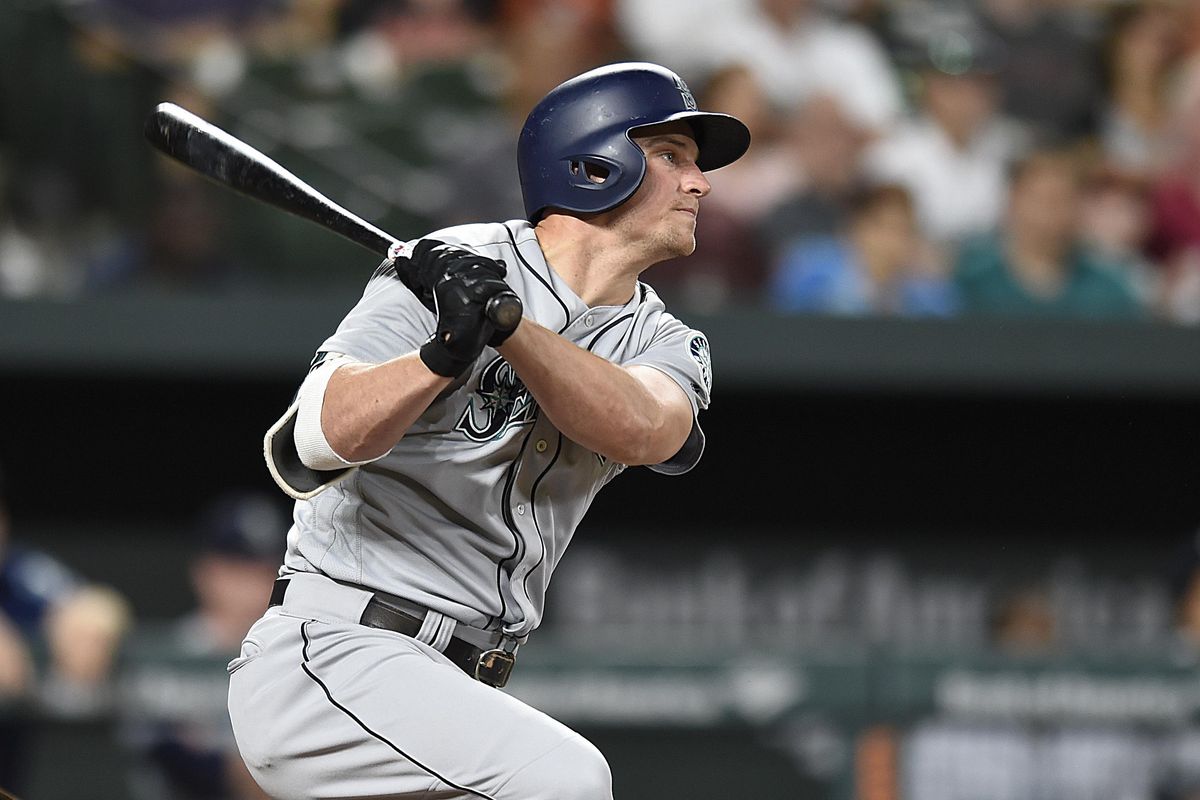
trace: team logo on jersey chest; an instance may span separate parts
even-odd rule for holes
[[[497,358],[485,367],[480,376],[478,388],[470,397],[467,405],[454,427],[476,443],[490,441],[499,437],[511,428],[531,423],[536,420],[537,405],[523,383],[509,364],[502,358]]]

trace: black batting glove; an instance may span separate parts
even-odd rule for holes
[[[483,350],[497,335],[497,331],[486,316],[487,302],[500,293],[512,290],[489,269],[471,269],[437,283],[432,292],[438,317],[437,326],[432,337],[419,349],[420,358],[431,371],[444,377],[457,378],[471,366]]]
[[[433,239],[421,239],[413,248],[411,255],[393,260],[397,276],[429,310],[436,313],[435,290],[441,282],[458,277],[483,274],[502,280],[506,275],[506,267],[503,261],[489,258]]]

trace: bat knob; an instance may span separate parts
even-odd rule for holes
[[[504,331],[514,330],[519,323],[523,313],[523,306],[519,297],[511,291],[506,291],[493,296],[486,304],[485,311],[488,318],[497,330]]]

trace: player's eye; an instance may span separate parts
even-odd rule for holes
[[[660,156],[670,163],[674,163],[678,160],[676,154],[672,151],[663,151]]]

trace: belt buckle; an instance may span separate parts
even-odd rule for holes
[[[505,688],[515,664],[515,654],[501,649],[490,649],[480,655],[475,666],[473,677],[487,685],[497,688]]]

